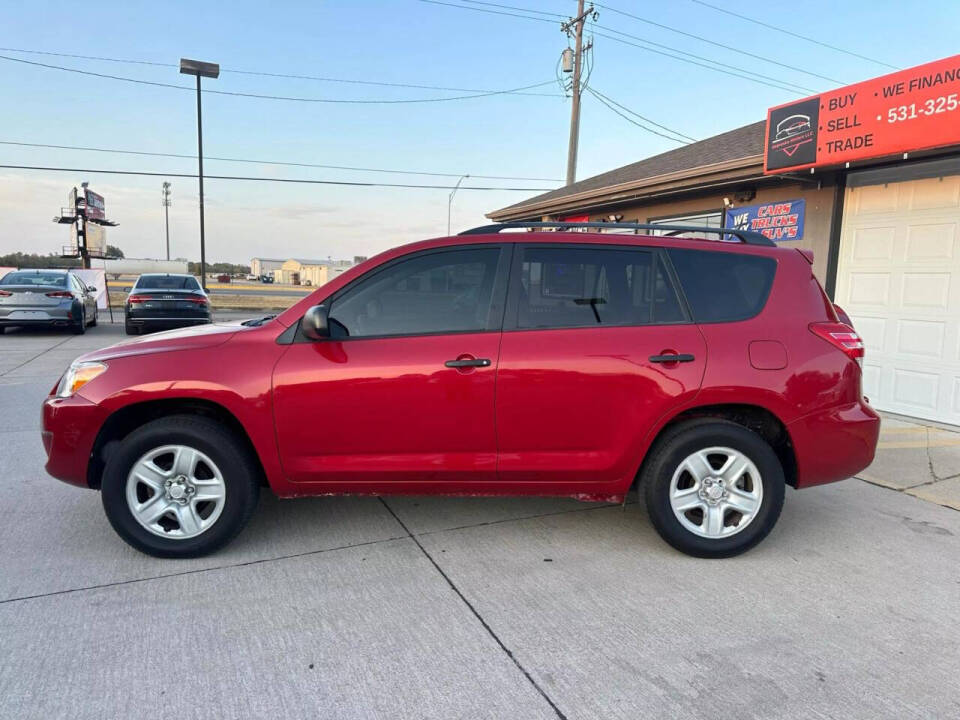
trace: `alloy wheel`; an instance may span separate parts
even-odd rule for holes
[[[704,538],[715,539],[729,537],[742,531],[757,517],[763,500],[763,485],[761,476],[754,463],[743,453],[728,447],[708,447],[692,453],[681,462],[672,476],[669,493],[671,507],[678,521],[689,531]]]
[[[222,512],[226,497],[226,487],[220,470],[207,455],[194,448],[183,445],[165,445],[153,449],[142,456],[131,468],[126,483],[126,500],[131,514],[139,524],[153,534],[166,538],[186,539],[198,536],[213,526]]]

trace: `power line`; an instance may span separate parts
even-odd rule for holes
[[[610,32],[660,48],[724,68],[753,76],[784,85],[791,86],[800,90],[812,93],[818,92],[816,90],[802,86],[798,84],[775,77],[766,75],[747,69],[725,63],[679,49],[673,46],[662,44],[612,28],[595,23],[590,24],[595,27],[606,32]]]
[[[500,15],[548,23],[552,25],[556,24],[556,20],[549,20],[545,18],[537,17],[532,17],[529,15],[524,15],[469,6],[447,2],[443,2],[440,0],[418,0],[421,2],[466,10],[491,14]],[[526,9],[516,8],[525,12],[538,12],[540,11],[524,10]]]
[[[241,158],[209,156],[205,154],[205,160],[212,160],[241,163],[344,170],[351,171],[446,177],[460,177],[463,173],[450,173],[347,166]],[[107,148],[20,142],[16,141],[0,141],[0,145],[106,153],[156,157],[164,157],[197,160],[197,155],[141,151]],[[471,177],[483,179],[500,180],[517,180],[555,182],[561,182],[553,178],[481,175],[471,173]]]
[[[626,45],[641,49],[705,68],[713,71],[740,78],[759,84],[796,94],[798,89],[781,84],[777,84],[758,79],[753,77],[692,60],[649,47],[600,32],[594,31],[595,35],[601,37]]]
[[[221,72],[245,75],[335,83],[352,84],[411,89],[420,89],[455,92],[480,93],[492,92],[487,89],[452,87],[407,83],[339,78],[331,77],[225,68],[221,67]],[[178,64],[141,60],[85,55],[28,49],[0,47],[0,52],[12,52],[37,55],[137,65],[143,65],[168,68],[178,68]],[[556,93],[544,93],[517,91],[512,94],[549,97],[557,97]]]
[[[778,89],[795,93],[799,90],[809,94],[816,91],[781,79],[761,74],[690,53],[671,46],[655,43],[633,35],[592,23],[591,26],[629,37],[635,40],[669,50],[680,55],[669,53],[598,32],[595,35],[629,45],[684,62]],[[438,0],[418,0],[421,2],[464,10],[505,16],[552,24],[556,22],[545,18],[475,7]],[[515,8],[524,12],[539,12],[520,8]],[[697,59],[691,61],[688,57]]]
[[[314,179],[257,177],[253,176],[212,175],[204,173],[204,179],[303,184],[336,185],[358,187],[378,187],[451,190],[454,186],[417,184],[324,180]],[[192,178],[198,178],[198,174],[102,169],[40,166],[0,164],[0,169],[28,170],[85,174],[129,175],[137,176]],[[465,186],[461,185],[458,190],[541,192],[545,192],[555,188],[501,187],[477,186]]]
[[[648,132],[681,144],[689,144],[687,141],[674,137],[665,134],[646,126],[630,117],[616,108],[611,104],[601,95],[591,88],[587,86],[586,90],[592,94],[595,98],[609,109],[624,119]]]
[[[593,94],[611,103],[626,112],[638,118],[642,121],[669,132],[691,142],[698,142],[697,139],[656,122],[619,103],[611,98],[598,91],[593,88],[588,88]]]
[[[473,4],[500,8],[520,11],[529,13],[549,16],[563,20],[567,19],[567,16],[562,14],[534,9],[522,8],[514,6],[501,4],[479,0],[462,0],[462,2]]]
[[[203,89],[202,93],[240,97],[312,103],[337,104],[410,104],[431,103],[470,99],[507,94],[514,94],[520,91],[555,84],[555,79],[544,82],[507,90],[483,92],[474,94],[439,98],[397,99],[348,99],[314,98],[271,95],[209,89]],[[133,83],[195,92],[195,88],[167,83],[157,82],[83,70],[0,55],[0,60],[3,60],[84,75]]]
[[[896,70],[902,69],[901,68],[873,58],[832,45],[785,29],[726,9],[701,0],[690,0],[693,2],[712,9],[719,12],[739,18],[748,22],[777,31],[790,36],[795,37],[838,52],[872,62],[876,64]]]
[[[771,58],[756,54],[735,46],[728,45],[676,28],[627,12],[599,3],[595,3],[596,6],[617,14],[663,29],[731,51],[756,59],[833,83],[839,85],[844,85],[844,82],[792,65],[775,60]]]

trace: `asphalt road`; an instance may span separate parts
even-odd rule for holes
[[[188,561],[160,561],[135,552],[116,538],[103,515],[98,493],[66,486],[45,475],[39,432],[39,404],[70,360],[79,354],[122,338],[119,326],[100,326],[82,337],[41,332],[0,335],[0,509],[0,716],[7,718],[511,718],[838,718],[960,718],[960,512],[857,480],[797,492],[789,491],[781,522],[763,544],[745,556],[720,562],[681,556],[658,539],[639,504],[616,507],[554,499],[322,498],[280,502],[266,492],[251,524],[230,547],[211,557]]]

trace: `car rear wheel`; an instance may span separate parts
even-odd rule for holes
[[[245,526],[255,509],[259,492],[259,471],[250,450],[231,432],[220,423],[204,417],[180,415],[160,419],[144,425],[127,436],[109,459],[102,480],[102,502],[108,518],[115,530],[128,544],[150,555],[172,558],[198,557],[215,551],[230,542]]]
[[[76,323],[71,328],[74,334],[83,335],[86,331],[87,326],[86,323],[86,314],[85,309],[81,306],[78,319]]]
[[[783,469],[774,451],[764,439],[745,427],[721,419],[700,419],[678,425],[659,439],[645,467],[641,481],[650,518],[658,532],[673,547],[689,555],[709,558],[730,557],[746,551],[761,541],[773,529],[783,505],[785,488]]]

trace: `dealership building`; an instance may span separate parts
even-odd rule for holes
[[[490,213],[496,222],[554,220],[704,225],[758,230],[785,247],[813,250],[814,271],[835,302],[847,311],[865,342],[864,391],[877,409],[960,426],[960,55],[770,109],[767,119],[621,167]]]

